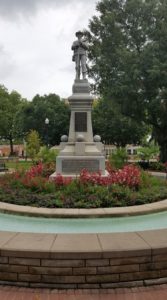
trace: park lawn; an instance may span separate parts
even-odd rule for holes
[[[33,165],[31,161],[19,161],[15,160],[13,161],[9,161],[5,162],[5,164],[8,169],[23,170],[27,170]]]

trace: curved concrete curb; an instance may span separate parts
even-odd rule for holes
[[[22,233],[0,232],[0,264],[1,268],[0,277],[0,284],[17,285],[31,287],[59,288],[64,289],[77,289],[129,287],[166,283],[167,279],[167,229],[161,230],[127,233],[97,234],[44,234]]]
[[[32,216],[41,217],[52,218],[56,217],[57,218],[74,218],[109,217],[120,217],[140,215],[165,211],[167,210],[167,199],[165,200],[149,204],[141,205],[137,206],[121,207],[108,208],[86,209],[63,209],[59,208],[53,209],[32,207],[28,206],[22,206],[10,204],[2,202],[0,202],[0,212],[3,213]]]

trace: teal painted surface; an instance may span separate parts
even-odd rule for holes
[[[40,218],[21,216],[6,214],[0,214],[0,230],[3,231],[31,232],[40,233],[94,233],[127,232],[140,231],[147,230],[160,229],[167,228],[167,212],[161,212],[161,213],[139,216],[112,218],[77,219],[66,219]]]

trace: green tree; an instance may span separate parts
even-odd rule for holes
[[[48,135],[48,143],[51,145],[59,144],[61,135],[68,134],[69,122],[69,117],[70,115],[69,110],[69,106],[65,102],[61,100],[59,96],[55,94],[51,94],[42,96],[36,95],[31,102],[27,102],[21,109],[18,116],[18,126],[22,128],[25,133],[31,131],[29,130],[34,130],[38,131],[40,137],[45,145],[46,143],[46,139],[47,139],[46,135]],[[49,125],[44,124],[47,117],[49,120]]]
[[[98,134],[102,137],[102,141],[106,144],[113,144],[118,147],[124,147],[128,144],[139,144],[142,140],[143,136],[147,130],[142,121],[140,123],[134,119],[126,116],[120,113],[120,111],[117,106],[114,108],[112,102],[110,103],[101,99],[96,104],[93,109],[93,124],[94,134]]]
[[[41,141],[39,135],[37,131],[33,130],[31,130],[29,134],[27,136],[27,141],[26,150],[27,156],[31,158],[32,160],[33,161],[34,161],[37,155],[40,150]]]
[[[154,137],[157,141],[160,147],[162,161],[167,161],[167,50],[167,0],[101,0],[97,5],[98,15],[93,17],[89,26],[90,30],[87,34],[90,44],[89,58],[91,62],[91,66],[89,71],[90,75],[95,81],[95,89],[104,97],[105,101],[110,103],[119,110],[120,114],[142,124],[143,121],[152,125]]]
[[[17,113],[20,108],[26,100],[22,99],[21,95],[17,92],[13,90],[10,94],[8,91],[3,85],[0,85],[0,135],[1,139],[4,139],[10,142],[10,151],[12,156],[14,153],[13,147],[14,139],[19,137],[21,132],[17,130]]]

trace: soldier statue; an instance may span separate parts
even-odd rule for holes
[[[73,52],[74,50],[73,59],[72,59],[75,63],[76,75],[76,79],[80,79],[81,71],[82,69],[82,75],[83,79],[86,79],[86,74],[87,70],[86,63],[86,51],[88,48],[87,44],[86,43],[82,38],[83,37],[83,33],[81,31],[77,31],[79,32],[76,32],[76,38],[77,36],[78,40],[74,41],[72,47]]]

